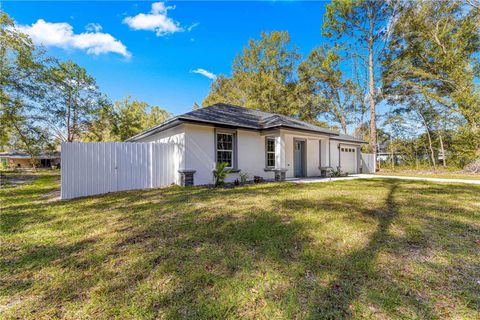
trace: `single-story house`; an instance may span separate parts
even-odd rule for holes
[[[285,116],[221,103],[197,110],[172,118],[157,126],[128,139],[129,142],[147,142],[174,143],[181,146],[175,158],[182,185],[199,185],[212,183],[216,162],[226,162],[233,172],[228,176],[227,181],[233,181],[242,173],[246,173],[251,180],[255,175],[267,179],[283,180],[287,178],[320,176],[330,169],[339,167],[344,172],[352,174],[361,172],[360,146],[366,141]]]
[[[32,157],[28,153],[21,151],[12,151],[10,152],[0,152],[0,162],[3,166],[11,168],[32,168]],[[61,157],[59,152],[42,152],[37,156],[35,158],[36,168],[50,168],[53,166],[59,166]]]

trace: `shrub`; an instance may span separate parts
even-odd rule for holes
[[[245,184],[246,183],[248,178],[248,174],[246,173],[242,173],[239,175],[240,181],[241,184]]]
[[[213,173],[214,175],[215,182],[215,186],[223,186],[225,183],[225,179],[227,175],[227,174],[231,173],[232,170],[230,169],[226,169],[226,168],[228,165],[228,163],[222,162],[221,163],[217,163],[216,168]]]
[[[337,166],[337,169],[330,169],[330,176],[333,177],[344,177],[348,175],[348,173],[344,173],[339,166],[338,168]]]
[[[264,181],[263,177],[259,176],[254,176],[254,183],[260,183]]]

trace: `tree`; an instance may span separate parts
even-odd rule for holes
[[[117,140],[117,136],[113,132],[116,125],[116,119],[113,104],[104,96],[100,96],[98,102],[98,108],[93,116],[93,120],[88,123],[86,132],[82,136],[81,140],[86,141],[90,141],[97,142],[102,141],[104,142],[109,141],[113,141]]]
[[[235,77],[229,78],[223,75],[219,75],[212,83],[210,87],[210,91],[206,98],[203,100],[202,105],[205,107],[217,103],[229,103],[234,105],[245,106],[247,101],[247,97],[246,93],[240,88],[240,84],[236,82],[239,77]]]
[[[242,54],[237,56],[234,61],[232,77],[219,76],[212,84],[211,91],[203,102],[204,106],[219,102],[235,104],[249,108],[289,115],[295,115],[298,111],[294,101],[295,80],[294,78],[296,65],[300,56],[295,48],[290,48],[290,38],[288,32],[274,32],[270,33],[262,33],[259,40],[250,40],[248,46],[243,49]]]
[[[372,152],[376,154],[377,145],[376,122],[376,110],[378,94],[375,87],[377,81],[376,72],[386,39],[388,39],[389,23],[394,20],[393,18],[396,8],[394,1],[362,0],[350,1],[352,0],[333,0],[326,8],[323,25],[324,35],[349,43],[347,52],[352,53],[362,61],[368,71],[368,85],[370,112],[370,147]]]
[[[27,151],[33,160],[38,154],[38,149],[41,144],[46,141],[44,130],[34,123],[33,118],[35,101],[44,95],[42,84],[45,66],[48,60],[33,44],[29,37],[16,29],[13,20],[6,14],[0,11],[0,118],[1,122],[0,133],[2,144],[20,146]]]
[[[48,93],[42,103],[42,113],[41,120],[45,121],[61,141],[71,142],[79,140],[88,128],[89,124],[99,107],[98,100],[100,95],[94,78],[87,74],[86,70],[82,67],[71,61],[60,62],[49,68],[47,80],[49,85],[48,88]]]
[[[384,91],[391,103],[428,104],[430,108],[435,110],[437,123],[444,123],[444,127],[438,126],[439,139],[443,139],[445,127],[451,114],[462,116],[465,124],[470,131],[473,138],[470,142],[474,147],[470,158],[480,154],[480,91],[478,83],[480,66],[476,57],[480,46],[480,23],[478,11],[467,10],[462,1],[450,0],[452,1],[425,1],[407,2],[403,8],[393,29],[392,35],[387,54],[383,62],[383,80]]]
[[[348,135],[348,125],[354,121],[358,95],[356,85],[349,79],[345,80],[339,65],[341,60],[337,46],[330,48],[326,45],[313,50],[308,56],[306,60],[301,63],[298,70],[299,81],[297,87],[300,99],[308,101],[300,106],[300,117],[310,122],[316,119],[321,114],[327,119],[339,124],[342,131]]]
[[[157,106],[151,106],[147,103],[142,101],[132,100],[129,96],[122,101],[115,102],[114,107],[114,126],[111,133],[115,134],[116,138],[123,141],[149,128],[156,126],[171,117],[171,114]]]

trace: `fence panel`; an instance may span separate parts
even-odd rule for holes
[[[145,143],[95,142],[89,143],[62,143],[61,156],[61,199],[68,199],[85,196],[118,191],[160,187],[166,186],[176,182],[177,165],[174,160],[175,148],[177,146],[167,143],[157,143],[153,142]]]
[[[373,154],[361,153],[361,161],[362,173],[375,173],[375,161],[374,156]]]

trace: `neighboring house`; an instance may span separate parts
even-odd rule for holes
[[[379,142],[377,146],[377,150],[376,159],[378,163],[391,163],[393,157],[393,160],[394,164],[398,165],[399,164],[403,161],[403,157],[401,153],[395,151],[392,153],[390,149],[389,151],[390,143],[387,139],[386,141]]]
[[[150,142],[173,143],[179,147],[174,160],[176,167],[181,174],[181,185],[199,185],[212,183],[214,170],[217,162],[226,162],[234,172],[228,176],[227,182],[237,178],[239,173],[246,173],[251,178],[258,176],[268,179],[284,180],[285,178],[322,176],[328,169],[340,167],[342,171],[350,173],[359,173],[361,169],[360,147],[365,141],[285,116],[226,104],[217,104],[193,111],[173,118],[153,128],[126,140],[130,142]]]
[[[25,152],[21,151],[14,151],[10,152],[0,152],[0,162],[3,166],[11,168],[32,168],[32,159],[30,155]],[[53,166],[58,166],[60,163],[60,152],[42,152],[35,158],[36,168],[50,168]]]

